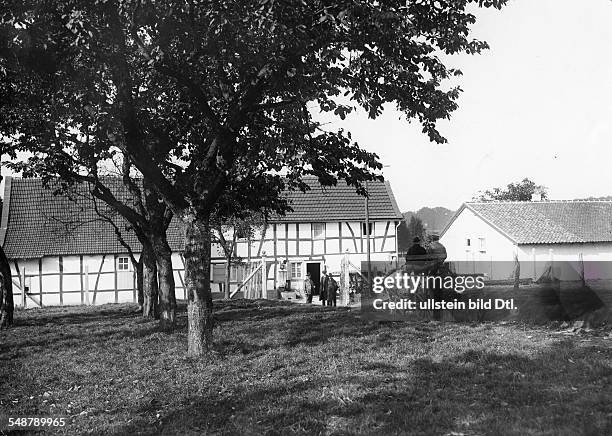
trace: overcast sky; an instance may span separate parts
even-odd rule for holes
[[[439,125],[449,143],[442,146],[430,143],[416,122],[409,124],[393,110],[388,110],[379,119],[372,121],[362,114],[352,116],[340,125],[351,131],[361,146],[380,155],[382,162],[391,166],[383,171],[392,186],[401,210],[416,210],[424,206],[442,206],[455,209],[479,190],[500,186],[529,177],[537,183],[548,186],[551,199],[570,199],[612,194],[612,0],[511,0],[503,10],[477,10],[479,20],[473,27],[475,37],[488,42],[491,48],[480,55],[454,57],[449,60],[465,74],[458,82],[463,90],[458,109],[448,121]]]

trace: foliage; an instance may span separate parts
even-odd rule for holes
[[[342,119],[358,105],[375,119],[387,103],[393,103],[409,119],[416,119],[433,142],[445,142],[436,128],[437,120],[449,118],[461,90],[448,81],[461,73],[440,61],[441,54],[478,53],[488,45],[469,36],[469,28],[476,18],[466,10],[470,4],[500,8],[507,0],[465,0],[449,2],[346,0],[204,0],[188,2],[173,0],[100,0],[85,3],[77,0],[7,0],[0,15],[0,69],[5,78],[0,91],[0,132],[14,147],[37,154],[24,168],[25,172],[37,169],[40,161],[63,177],[74,170],[73,150],[80,147],[88,160],[111,159],[120,149],[186,226],[185,256],[187,291],[193,316],[207,315],[202,329],[212,338],[212,304],[208,279],[204,279],[210,267],[210,214],[234,213],[222,203],[236,201],[246,210],[284,213],[291,207],[282,193],[287,189],[307,189],[302,177],[315,174],[323,185],[333,185],[343,180],[364,195],[363,181],[383,178],[376,173],[381,167],[377,156],[359,147],[345,130],[327,131],[313,119],[313,111],[324,111]],[[196,348],[198,341],[190,339],[189,346]]]
[[[299,178],[308,172],[333,185],[339,177],[355,185],[368,176],[366,169],[380,168],[375,156],[352,144],[348,131],[326,132],[312,119],[311,110],[331,112],[343,119],[358,103],[373,117],[379,116],[386,102],[393,102],[409,118],[417,118],[432,141],[444,142],[434,124],[454,111],[460,89],[447,86],[446,80],[461,73],[444,65],[438,54],[479,53],[487,44],[467,37],[475,16],[465,11],[468,3],[500,8],[504,0],[424,4],[420,2],[322,1],[201,1],[197,2],[117,0],[84,4],[75,0],[58,2],[8,1],[3,13],[2,68],[10,85],[3,88],[4,101],[23,102],[16,111],[4,111],[5,131],[24,148],[45,151],[64,147],[75,140],[74,128],[89,138],[89,145],[101,153],[111,153],[112,144],[125,149],[141,171],[151,179],[166,201],[179,210],[191,204],[196,210],[213,208],[220,192],[232,191],[248,204],[283,209],[287,207],[277,196],[285,184],[303,188]],[[62,153],[54,156],[59,171],[71,161]],[[286,180],[276,172],[287,169]]]
[[[212,232],[212,240],[216,243],[220,244],[221,248],[226,256],[230,261],[235,258],[238,260],[235,255],[235,246],[238,239],[252,239],[255,235],[256,230],[263,231],[266,226],[266,220],[261,214],[253,213],[251,215],[242,217],[232,216],[234,217],[225,217],[221,220],[213,219],[211,224]]]
[[[401,250],[407,250],[413,243],[413,239],[418,236],[423,242],[426,234],[425,228],[421,219],[414,214],[407,223],[403,220],[398,229],[398,245]]]
[[[540,185],[536,185],[531,179],[526,178],[519,182],[508,184],[506,188],[495,188],[481,192],[473,199],[477,201],[531,201],[534,194],[539,195],[542,200],[547,199],[547,187]]]
[[[415,216],[420,219],[427,234],[437,234],[442,231],[455,212],[443,207],[437,207],[431,208],[427,207],[423,207],[415,212],[409,211],[402,214],[404,218],[399,227],[398,228],[398,246],[401,251],[407,250],[410,246],[414,237],[408,230],[408,224],[413,216]]]

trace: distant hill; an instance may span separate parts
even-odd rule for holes
[[[409,211],[402,214],[407,223],[413,215],[416,215],[423,223],[429,234],[430,233],[440,233],[453,216],[455,212],[443,207],[436,207],[432,208],[424,207],[415,212]]]

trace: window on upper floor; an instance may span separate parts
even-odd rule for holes
[[[236,234],[236,238],[239,240],[244,240],[248,239],[251,235],[251,230],[246,226],[238,226],[235,228]]]
[[[117,260],[117,270],[120,271],[128,271],[129,269],[129,258],[127,257],[118,257]]]
[[[372,235],[374,227],[374,223],[370,222],[368,226],[368,229],[366,230],[366,222],[362,223],[362,235],[367,236],[368,234]]]
[[[471,242],[470,238],[467,238],[466,242],[466,246],[470,247],[471,246]]]
[[[315,240],[320,240],[325,238],[325,223],[313,223],[312,226],[312,239]]]

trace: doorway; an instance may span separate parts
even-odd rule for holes
[[[306,266],[306,272],[311,274],[310,275],[315,287],[314,295],[318,295],[319,291],[320,280],[321,274],[321,264],[317,262],[318,263],[307,263]]]

